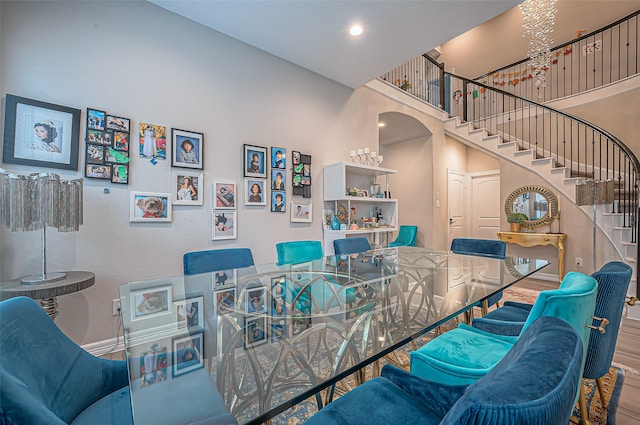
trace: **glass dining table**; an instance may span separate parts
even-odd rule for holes
[[[347,391],[364,380],[364,368],[384,358],[392,360],[395,351],[470,309],[481,301],[545,267],[547,260],[513,257],[497,258],[455,254],[451,252],[412,247],[396,247],[343,256],[329,256],[309,263],[281,266],[269,264],[195,275],[178,276],[121,284],[120,293],[133,415],[135,424],[229,423],[208,419],[227,412],[241,424],[263,423],[309,398],[320,408],[338,392]]]

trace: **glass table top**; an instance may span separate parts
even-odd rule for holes
[[[217,400],[241,423],[261,423],[305,399],[313,396],[320,407],[332,396],[332,392],[319,393],[341,380],[340,386],[350,386],[343,378],[353,375],[356,383],[362,379],[358,371],[470,308],[475,304],[546,266],[547,260],[512,257],[504,259],[456,254],[413,247],[399,247],[343,256],[329,256],[312,262],[282,266],[266,264],[246,268],[125,283],[120,288],[120,292],[134,420],[136,424],[181,423],[195,422],[211,416],[212,412],[200,408],[178,409],[188,399],[188,406],[212,406],[211,400]]]

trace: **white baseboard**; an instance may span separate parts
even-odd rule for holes
[[[122,337],[118,338],[113,338],[105,340],[95,342],[83,345],[82,347],[84,350],[97,357],[103,356],[107,354],[125,350],[123,338]]]

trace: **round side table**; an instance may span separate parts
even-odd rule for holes
[[[68,294],[80,291],[94,285],[95,281],[95,273],[84,271],[68,271],[65,278],[54,282],[34,285],[26,285],[21,283],[21,278],[3,282],[0,282],[0,300],[3,300],[19,296],[26,296],[36,300],[40,300],[40,304],[53,321],[58,314],[57,308],[58,306],[56,296]]]

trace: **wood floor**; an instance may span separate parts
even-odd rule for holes
[[[616,425],[636,425],[640,424],[640,345],[638,342],[640,339],[640,321],[623,318],[616,346],[613,362],[616,366],[622,367],[625,371],[625,377],[619,405],[616,417]],[[558,286],[551,282],[532,279],[525,279],[517,284],[517,286],[530,289],[541,290],[551,289]]]

